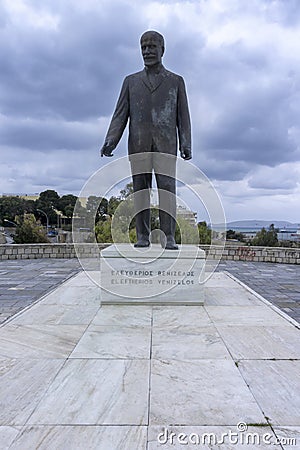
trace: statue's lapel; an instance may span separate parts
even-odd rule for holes
[[[141,76],[144,83],[151,92],[152,93],[153,92],[159,87],[166,77],[167,76],[166,71],[163,67],[159,74],[156,75],[154,79],[153,84],[151,84],[147,75],[145,68],[142,72]]]
[[[155,82],[152,91],[153,92],[160,86],[165,79],[166,77],[166,72],[164,68],[163,67],[159,74],[156,75],[155,80]]]
[[[152,92],[153,89],[148,78],[146,71],[146,69],[144,69],[141,74],[141,77],[143,82],[150,91]]]

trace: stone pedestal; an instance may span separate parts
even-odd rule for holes
[[[159,244],[143,249],[137,249],[129,244],[113,244],[101,252],[101,304],[137,304],[172,305],[176,304],[185,305],[204,305],[204,286],[200,283],[204,280],[205,252],[194,245],[187,245],[179,246],[179,250],[164,250]]]

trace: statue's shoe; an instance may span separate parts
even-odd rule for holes
[[[178,250],[178,246],[174,240],[167,240],[165,247],[165,249],[170,250]]]
[[[134,245],[135,248],[142,248],[149,247],[150,245],[150,241],[148,240],[138,240]]]

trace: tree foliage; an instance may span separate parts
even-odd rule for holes
[[[98,243],[111,243],[113,242],[112,238],[111,229],[111,224],[112,220],[113,219],[109,218],[107,220],[98,222],[95,227],[95,233],[96,239]]]
[[[46,204],[50,206],[57,207],[60,197],[58,193],[54,190],[48,190],[41,192],[38,199],[41,203]]]
[[[123,200],[127,198],[131,195],[132,195],[134,191],[133,188],[133,183],[131,182],[125,186],[125,188],[120,190],[120,196],[121,200]]]
[[[199,237],[198,228],[190,223],[188,220],[182,217],[177,217],[176,224],[175,237],[176,243],[181,244],[193,244],[197,245],[199,242]]]
[[[66,216],[67,217],[72,217],[73,215],[74,210],[78,197],[72,194],[66,194],[68,195],[63,195],[57,202],[57,209],[62,212],[62,214]]]
[[[35,214],[40,220],[45,225],[47,220],[45,214],[47,215],[48,219],[50,225],[53,225],[57,223],[57,215],[54,209],[59,209],[58,207],[59,195],[56,191],[52,190],[47,190],[40,193],[39,198],[35,201],[36,210]]]
[[[243,242],[245,241],[245,237],[243,233],[234,231],[234,230],[229,229],[226,233],[226,239],[228,240],[232,239],[233,240],[237,240],[241,242]]]
[[[15,217],[19,215],[23,215],[25,211],[26,205],[26,200],[16,196],[5,196],[0,198],[0,217],[2,225],[8,225],[4,223],[4,219],[15,222]],[[27,206],[32,206],[31,204]]]
[[[110,216],[113,216],[115,212],[115,211],[119,205],[122,201],[120,197],[113,196],[109,198],[107,212]]]
[[[16,231],[14,238],[15,243],[19,244],[28,243],[45,243],[49,242],[48,238],[47,238],[45,230],[41,225],[41,224],[37,222],[35,216],[32,214],[25,214],[22,216],[17,216],[16,219],[17,226]]]
[[[86,210],[89,215],[94,218],[96,223],[100,220],[101,221],[106,220],[108,213],[108,201],[105,197],[89,196],[87,202],[86,206]]]
[[[252,245],[257,246],[266,246],[271,247],[278,246],[278,240],[277,235],[278,229],[275,229],[274,224],[271,224],[267,231],[264,227],[258,232],[257,232],[255,237],[252,241]]]
[[[16,237],[16,242],[48,242],[46,234],[36,219],[45,225],[47,214],[49,225],[56,225],[59,212],[70,219],[73,215],[76,204],[76,216],[85,221],[83,226],[94,230],[98,242],[112,242],[111,226],[114,225],[114,238],[121,242],[134,242],[136,238],[133,197],[129,197],[133,194],[133,183],[128,183],[120,192],[119,196],[112,196],[108,199],[104,197],[91,196],[87,199],[86,208],[82,207],[77,196],[70,194],[61,196],[54,190],[49,189],[40,193],[39,197],[36,201],[23,199],[17,196],[0,197],[0,224],[5,225],[4,219],[16,222],[18,216],[18,227]],[[201,222],[195,227],[182,217],[178,217],[177,221],[175,238],[177,243],[211,243],[211,231],[207,226],[206,222]],[[159,229],[159,207],[151,207],[151,230]],[[159,242],[159,232],[154,239]]]
[[[211,230],[207,225],[206,221],[202,221],[197,224],[198,231],[199,235],[199,243],[202,244],[211,244]]]

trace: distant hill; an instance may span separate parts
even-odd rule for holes
[[[275,221],[255,220],[242,220],[240,221],[236,221],[228,222],[226,226],[227,229],[245,228],[246,229],[256,229],[267,228],[273,223],[275,227],[281,229],[286,228],[290,228],[294,229],[295,228],[299,228],[299,224],[297,223],[293,223],[286,221],[279,221],[273,220]]]

